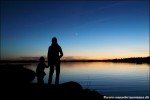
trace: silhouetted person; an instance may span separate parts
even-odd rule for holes
[[[52,43],[50,47],[49,45],[48,54],[48,66],[50,66],[50,70],[48,83],[51,84],[52,83],[52,79],[54,71],[54,67],[56,67],[56,75],[55,84],[59,84],[59,80],[60,70],[60,59],[63,55],[63,53],[61,47],[58,45],[56,37],[53,37],[52,39]]]
[[[45,63],[45,58],[44,57],[40,57],[40,61],[38,65],[37,66],[36,72],[37,80],[39,84],[44,84],[44,80],[43,79],[46,74],[45,74],[44,70],[47,66],[48,67]]]

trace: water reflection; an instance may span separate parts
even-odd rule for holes
[[[83,62],[85,63],[77,62],[78,63],[72,62],[68,62],[66,63],[61,63],[60,82],[61,83],[67,82],[70,81],[74,81],[78,82],[85,88],[87,88],[94,89],[105,95],[118,95],[116,96],[123,95],[121,96],[127,95],[125,96],[130,95],[145,96],[149,94],[149,66],[145,64],[137,65],[138,64],[119,63],[112,63],[92,62]],[[44,78],[44,82],[47,83],[48,83],[48,79],[49,69],[47,68],[45,69],[46,75]],[[25,66],[35,71],[35,69],[37,65],[35,64],[33,64],[29,66]],[[36,79],[33,81],[36,82]]]

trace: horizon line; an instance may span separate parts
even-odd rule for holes
[[[94,61],[99,61],[108,60],[121,59],[135,58],[146,58],[150,57],[150,56],[145,56],[143,57],[139,56],[137,57],[122,57],[114,58],[116,57],[112,58],[105,58],[101,59],[87,58],[78,58],[80,59],[76,58],[61,58],[61,61],[91,61],[89,60]],[[10,58],[4,59],[0,59],[1,61],[4,60],[20,60],[21,61],[22,60],[27,61],[32,60],[36,61],[34,60],[38,61],[40,57],[20,57],[18,58]],[[45,61],[47,61],[47,57],[45,57]]]

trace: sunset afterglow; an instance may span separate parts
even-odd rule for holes
[[[48,48],[51,43],[51,39],[53,36],[57,37],[59,45],[61,46],[64,53],[64,59],[103,59],[116,58],[139,57],[144,57],[149,56],[149,0],[135,0],[131,0],[122,1],[124,0],[90,1],[40,1],[36,2],[32,1],[12,1],[2,0],[1,3],[1,59],[10,59],[24,57],[36,57],[43,56],[47,57]]]

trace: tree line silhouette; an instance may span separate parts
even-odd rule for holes
[[[150,56],[146,57],[134,57],[126,58],[114,59],[110,59],[98,60],[88,59],[90,60],[85,59],[79,60],[81,59],[77,60],[73,60],[67,59],[69,60],[63,60],[62,58],[61,62],[109,62],[124,63],[133,63],[140,64],[145,63],[150,64]],[[0,63],[36,63],[39,61],[37,60],[0,60]]]

